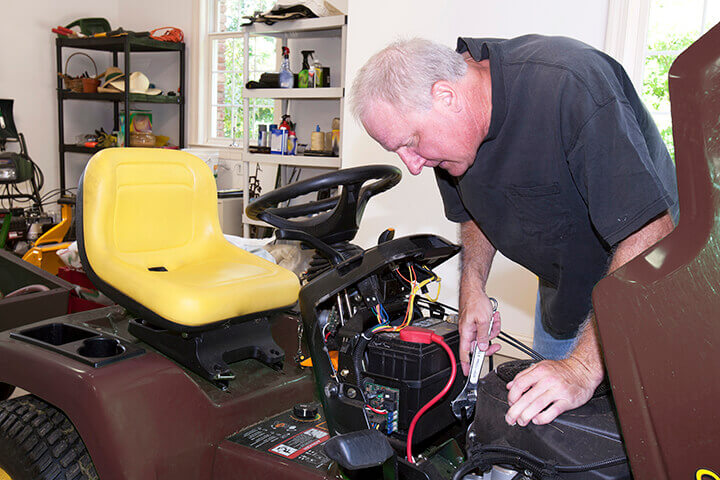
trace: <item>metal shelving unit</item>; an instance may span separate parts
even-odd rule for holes
[[[113,102],[114,118],[113,130],[119,130],[119,107],[122,103],[125,112],[130,112],[131,103],[149,103],[176,104],[179,108],[179,147],[185,148],[185,71],[186,65],[185,44],[159,41],[150,38],[127,35],[118,37],[84,38],[56,38],[56,56],[57,72],[62,73],[62,48],[68,48],[112,52],[112,66],[119,66],[118,54],[123,52],[123,70],[125,74],[125,93],[77,93],[64,89],[62,77],[58,74],[57,81],[60,187],[63,193],[66,187],[65,168],[65,153],[74,153],[93,154],[101,149],[74,145],[65,143],[64,130],[64,101],[69,100]],[[173,96],[165,95],[155,96],[129,93],[130,56],[134,52],[177,52],[179,56],[179,79],[180,95]],[[129,127],[130,115],[125,115],[125,145],[129,145]]]
[[[257,98],[272,98],[280,101],[282,114],[287,113],[289,100],[337,100],[339,104],[339,116],[342,122],[344,105],[347,17],[343,15],[334,16],[279,22],[272,25],[256,24],[243,28],[244,48],[244,65],[243,78],[249,78],[249,66],[248,57],[250,37],[268,36],[280,39],[284,45],[290,39],[326,39],[330,41],[339,41],[341,50],[340,81],[339,86],[322,88],[262,89],[243,89],[243,107],[245,112],[249,111],[249,100]],[[339,169],[342,163],[342,140],[338,157],[274,155],[270,154],[251,154],[248,149],[250,143],[249,118],[245,115],[243,121],[244,130],[243,139],[243,183],[245,192],[249,192],[249,173],[251,164],[292,166],[301,167]],[[251,220],[243,212],[243,235],[248,237],[250,225],[267,226],[264,222]],[[245,200],[250,201],[248,194]],[[215,36],[220,38],[223,33]]]

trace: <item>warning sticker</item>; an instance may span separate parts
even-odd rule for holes
[[[313,448],[323,443],[330,438],[328,432],[317,428],[311,428],[302,432],[269,449],[269,451],[288,458],[293,459]]]
[[[292,412],[288,411],[252,426],[229,437],[230,441],[258,450],[268,452],[316,469],[326,469],[332,461],[322,452],[322,445],[330,438],[323,415],[319,414],[312,420],[300,420],[292,416]]]

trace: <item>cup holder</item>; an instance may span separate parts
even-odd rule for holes
[[[119,355],[125,352],[125,348],[121,345],[119,340],[110,338],[97,337],[84,340],[82,346],[78,350],[78,354],[85,357],[94,358],[105,358]]]

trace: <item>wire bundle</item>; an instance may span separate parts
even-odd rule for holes
[[[438,282],[438,290],[434,299],[429,297],[426,293],[426,298],[432,302],[436,301],[439,296],[441,279],[425,266],[421,267],[432,276],[425,280],[418,282],[417,277],[415,273],[414,266],[409,265],[409,279],[405,278],[397,268],[396,272],[402,279],[410,285],[410,292],[408,298],[408,304],[404,319],[400,325],[394,326],[390,325],[390,319],[382,304],[378,303],[375,307],[375,311],[379,324],[371,329],[372,334],[383,332],[397,332],[408,326],[412,320],[416,296],[427,285],[432,282]]]

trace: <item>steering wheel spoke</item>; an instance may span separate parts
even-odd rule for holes
[[[249,218],[262,220],[279,229],[299,231],[331,245],[335,243],[352,240],[357,232],[362,214],[369,199],[373,196],[395,186],[401,180],[401,171],[396,167],[388,165],[374,165],[340,170],[308,179],[279,188],[259,197],[247,206],[246,211]],[[327,199],[311,201],[292,206],[278,207],[278,205],[301,196],[333,188],[340,188],[339,194]]]

